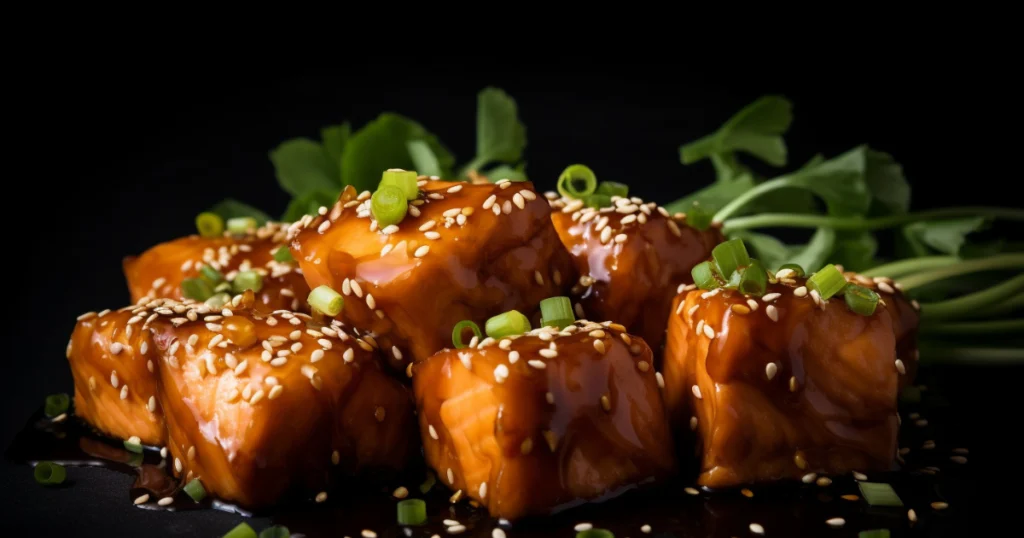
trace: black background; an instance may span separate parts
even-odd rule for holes
[[[5,448],[46,394],[73,390],[63,351],[79,312],[121,307],[129,300],[120,265],[122,257],[193,231],[193,215],[229,195],[280,215],[289,199],[278,187],[266,152],[282,141],[297,136],[319,137],[319,127],[349,119],[356,128],[386,110],[411,116],[440,137],[462,163],[473,157],[476,93],[486,85],[500,86],[516,98],[527,130],[527,173],[543,189],[549,189],[564,165],[585,162],[602,178],[629,183],[634,194],[664,203],[712,181],[712,170],[706,162],[686,168],[678,162],[678,145],[712,131],[736,110],[764,93],[780,93],[794,100],[796,120],[788,138],[791,165],[798,165],[818,151],[830,157],[862,142],[892,153],[903,165],[913,188],[913,208],[972,203],[1021,207],[1019,198],[1005,195],[1019,170],[1006,165],[1018,142],[993,135],[993,122],[1012,124],[1017,115],[1007,75],[909,58],[865,66],[795,61],[786,70],[694,72],[674,63],[613,65],[567,63],[555,66],[513,65],[479,71],[448,65],[399,65],[392,62],[346,67],[344,76],[198,73],[117,71],[38,85],[38,105],[31,105],[28,144],[10,157],[32,159],[27,175],[8,178],[27,187],[28,196],[9,188],[7,202],[15,217],[7,251],[21,269],[7,282],[14,288],[5,384],[0,444]],[[30,468],[3,462],[4,503],[17,528],[116,533],[157,524],[154,535],[194,532],[213,535],[233,525],[233,519],[220,513],[181,517],[130,510],[125,500],[126,479],[98,479],[99,470],[71,470],[71,478],[104,484],[87,490],[45,490],[32,483]],[[976,420],[961,426],[987,440],[1000,420],[985,410],[1017,408],[1010,400],[1021,370],[964,367],[940,369],[949,380],[955,405],[965,406]],[[985,446],[972,446],[972,462],[986,460]]]

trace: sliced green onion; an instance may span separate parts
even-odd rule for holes
[[[901,500],[890,485],[886,483],[863,482],[857,482],[862,496],[869,505],[874,506],[889,506],[900,507],[904,505]]]
[[[404,219],[407,211],[407,200],[404,193],[398,187],[390,186],[381,186],[373,194],[371,198],[371,209],[373,216],[377,221],[381,228],[391,225],[396,225]]]
[[[791,263],[787,263],[782,265],[779,269],[779,271],[786,269],[791,269],[794,273],[793,277],[804,277],[805,273],[804,269],[798,264]]]
[[[188,278],[183,280],[181,285],[182,293],[184,297],[198,301],[204,301],[213,295],[213,290],[208,282],[200,278]]]
[[[592,208],[599,209],[613,205],[609,195],[596,193],[595,194],[591,194],[583,198],[585,206]]]
[[[199,478],[195,478],[186,484],[183,489],[188,496],[195,502],[199,502],[204,499],[206,495],[206,491]]]
[[[462,320],[455,325],[453,329],[452,336],[453,345],[458,349],[464,348],[468,345],[463,342],[462,338],[464,330],[468,328],[471,329],[474,334],[479,340],[483,337],[478,326],[473,321],[467,320]]]
[[[586,530],[577,532],[576,538],[614,538],[614,534],[610,531],[605,529],[590,529]]]
[[[736,270],[749,265],[751,261],[743,241],[737,238],[722,243],[713,248],[712,255],[718,269],[723,278],[729,279]]]
[[[629,189],[627,185],[621,183],[608,181],[602,181],[597,187],[595,193],[601,195],[627,197]]]
[[[263,288],[263,277],[259,273],[249,270],[251,271],[242,271],[237,274],[232,282],[232,290],[237,294],[242,293],[246,290],[251,289],[254,293],[258,293]]]
[[[34,469],[34,477],[37,482],[44,485],[56,485],[64,482],[66,475],[66,469],[62,466],[58,464],[46,461],[42,461],[37,464]]]
[[[597,185],[597,181],[595,173],[587,166],[580,164],[574,164],[566,168],[559,177],[556,186],[558,191],[562,196],[580,199],[595,192]]]
[[[218,215],[211,212],[203,212],[196,217],[195,224],[200,235],[205,238],[214,238],[222,235],[224,228],[224,220]]]
[[[872,530],[859,531],[858,538],[890,538],[890,531],[887,529],[876,529]]]
[[[575,317],[570,299],[563,296],[557,296],[544,299],[540,302],[541,317],[543,326],[556,325],[561,329],[575,321]]]
[[[877,293],[870,289],[856,284],[850,284],[845,287],[844,294],[845,301],[851,311],[864,316],[871,316],[874,312],[879,301],[879,297]]]
[[[705,210],[699,203],[695,201],[686,213],[686,224],[691,227],[698,230],[706,230],[710,225],[712,221],[713,215],[710,211]]]
[[[288,528],[280,525],[276,525],[269,527],[260,532],[259,538],[288,538],[291,536]]]
[[[746,268],[742,270],[738,286],[739,292],[749,295],[761,296],[765,294],[768,282],[767,273],[761,262],[755,259],[751,261]]]
[[[485,322],[485,331],[487,336],[497,339],[507,336],[522,334],[531,330],[531,325],[529,319],[524,315],[516,310],[509,311],[492,317]]]
[[[711,290],[722,286],[720,282],[716,277],[710,261],[705,261],[693,267],[691,271],[691,275],[695,284],[701,289]]]
[[[396,187],[402,192],[407,200],[413,200],[417,198],[419,193],[417,182],[417,171],[408,171],[400,169],[389,169],[383,172],[378,188],[387,186]]]
[[[257,538],[256,532],[247,523],[243,522],[226,533],[222,538]]]
[[[818,291],[821,299],[825,300],[829,299],[844,289],[847,284],[845,278],[834,265],[830,264],[824,267],[812,275],[808,279],[807,284],[810,289]]]
[[[284,263],[291,262],[295,261],[287,245],[283,245],[273,252],[273,260]]]
[[[436,477],[433,472],[427,471],[427,476],[425,481],[420,484],[419,489],[422,494],[429,492],[436,483]]]
[[[243,235],[255,231],[258,226],[257,221],[251,217],[238,217],[234,218],[228,219],[226,224],[229,232],[236,235]]]
[[[406,499],[397,503],[397,519],[399,525],[408,526],[416,526],[424,524],[427,520],[426,507],[425,501],[418,499]]]
[[[224,281],[224,276],[220,271],[209,265],[204,265],[199,269],[200,277],[212,285],[216,285],[223,281]]]
[[[46,416],[51,418],[64,413],[68,410],[70,402],[70,398],[68,394],[62,393],[58,393],[46,397],[44,407],[44,412]]]
[[[231,291],[232,287],[230,282],[225,281],[218,284],[214,287],[214,293],[226,293]]]
[[[331,317],[336,316],[342,311],[344,304],[344,299],[340,293],[325,285],[321,285],[311,291],[308,296],[307,301],[311,307]]]
[[[227,303],[231,301],[231,297],[228,293],[222,292],[218,292],[213,295],[205,300],[205,304],[215,309],[220,309],[224,307]]]
[[[137,436],[133,436],[126,440],[122,442],[125,449],[129,451],[140,455],[143,451],[143,447],[140,438]]]

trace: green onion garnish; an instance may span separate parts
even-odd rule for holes
[[[64,393],[58,393],[46,397],[44,407],[44,412],[46,416],[51,418],[64,413],[68,410],[70,402],[70,396]]]
[[[508,336],[522,334],[531,330],[531,325],[529,319],[521,313],[515,310],[509,311],[492,317],[485,322],[485,331],[487,335],[493,338],[498,339]]]
[[[181,286],[184,297],[198,301],[204,301],[213,295],[213,290],[209,283],[200,278],[188,278],[183,280]]]
[[[288,538],[291,536],[288,528],[280,525],[276,525],[269,527],[260,532],[259,538]]]
[[[66,469],[62,466],[53,462],[42,461],[37,464],[34,469],[34,477],[37,482],[44,485],[56,485],[64,482],[66,475]]]
[[[408,526],[416,526],[424,524],[427,520],[426,507],[425,501],[418,499],[406,499],[397,503],[397,519],[399,525]]]
[[[373,194],[371,198],[371,209],[373,216],[377,221],[381,228],[391,225],[396,225],[404,219],[407,211],[407,200],[404,193],[398,187],[390,186],[381,186]]]
[[[206,491],[199,478],[195,478],[186,484],[183,489],[188,496],[195,502],[199,502],[204,499],[206,495]]]
[[[287,245],[283,245],[273,252],[273,259],[278,262],[286,263],[295,261]]]
[[[307,301],[312,308],[329,316],[337,316],[341,312],[344,305],[344,299],[340,293],[325,285],[321,285],[310,292]]]
[[[247,523],[243,522],[226,533],[222,538],[257,538],[257,534]]]
[[[622,183],[607,181],[602,181],[597,187],[595,193],[601,195],[625,197],[628,195],[628,186]]]
[[[712,222],[713,214],[709,211],[705,210],[698,202],[694,202],[690,208],[686,213],[686,224],[691,227],[698,230],[704,230],[708,228]]]
[[[230,282],[225,281],[220,283],[215,286],[213,291],[216,293],[226,293],[231,291],[232,287]]]
[[[563,296],[544,298],[540,303],[542,326],[547,326],[554,325],[561,329],[575,321],[575,317],[570,299]]]
[[[400,169],[389,169],[383,172],[378,188],[387,186],[396,187],[404,194],[406,200],[415,200],[418,196],[417,171],[408,171]]]
[[[207,281],[210,285],[216,285],[224,281],[224,275],[220,271],[209,265],[203,265],[200,269],[200,277]]]
[[[205,238],[214,238],[222,235],[224,228],[224,220],[218,215],[211,212],[203,212],[196,217],[195,224],[200,235]]]
[[[586,530],[577,532],[576,538],[614,538],[614,534],[610,531],[605,529],[590,529]]]
[[[228,219],[226,224],[229,232],[236,235],[243,235],[255,231],[258,226],[256,219],[249,217],[238,217],[234,218]]]
[[[890,531],[887,529],[876,529],[872,530],[859,531],[858,538],[890,538]]]
[[[453,345],[458,349],[465,348],[467,344],[463,343],[462,337],[464,330],[468,328],[471,329],[474,334],[478,339],[482,338],[481,332],[478,326],[473,321],[467,320],[462,320],[455,325],[453,329],[452,336]]]
[[[810,289],[817,291],[823,300],[829,299],[844,289],[847,284],[845,278],[834,265],[830,264],[824,267],[808,278],[807,284]]]
[[[427,471],[427,476],[425,481],[420,484],[419,489],[422,494],[425,494],[430,491],[436,482],[436,477],[433,472]]]
[[[724,278],[729,279],[736,270],[748,266],[751,262],[751,260],[745,246],[744,242],[740,239],[732,239],[716,246],[712,251],[712,255],[716,265],[720,273]]]
[[[580,199],[595,192],[597,185],[597,181],[596,176],[590,168],[581,164],[574,164],[566,168],[559,177],[556,186],[558,191],[562,196]]]
[[[768,280],[766,271],[761,262],[755,259],[751,261],[746,268],[742,270],[738,286],[739,292],[749,295],[761,296],[766,293]]]
[[[693,267],[691,271],[691,275],[695,284],[701,289],[710,290],[721,287],[721,284],[714,274],[714,270],[710,261],[705,261]]]
[[[219,292],[205,300],[205,304],[215,309],[221,309],[231,300],[231,296],[228,294],[223,292]]]
[[[902,507],[903,503],[891,486],[886,483],[876,483],[860,481],[858,486],[865,501],[872,506],[887,506]]]
[[[129,451],[140,455],[143,451],[143,447],[140,440],[138,436],[133,436],[126,440],[122,442],[125,449]]]
[[[585,206],[596,209],[612,206],[611,196],[604,194],[594,193],[583,198]]]
[[[875,310],[879,300],[878,294],[869,288],[854,284],[848,284],[843,292],[846,303],[852,311],[861,315],[868,316],[872,315]]]
[[[779,271],[786,269],[791,269],[794,273],[793,277],[804,277],[805,273],[804,269],[798,264],[791,263],[787,263],[782,265],[779,269]]]
[[[263,277],[259,273],[249,270],[251,271],[242,271],[237,274],[232,282],[232,290],[237,294],[243,293],[246,290],[251,289],[254,293],[258,293],[263,288]]]

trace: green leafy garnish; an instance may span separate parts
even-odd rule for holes
[[[359,191],[374,190],[380,180],[382,172],[390,168],[399,168],[409,170],[416,170],[416,164],[409,152],[409,142],[422,141],[432,152],[438,164],[442,176],[448,176],[454,164],[454,158],[435,136],[418,123],[406,117],[392,113],[385,113],[351,135],[346,144],[341,160],[341,175],[346,185],[352,185]]]
[[[283,143],[270,152],[269,156],[274,166],[279,185],[292,196],[297,197],[312,191],[324,190],[329,191],[338,189],[339,185],[336,165],[330,161],[330,157],[322,144],[306,138],[298,138]]]
[[[286,222],[293,222],[299,220],[305,215],[316,215],[320,207],[329,207],[333,205],[337,199],[338,193],[326,191],[314,190],[292,199],[287,208],[282,220]]]
[[[683,164],[690,164],[713,155],[728,154],[735,151],[742,151],[755,156],[767,163],[777,167],[785,166],[787,159],[787,149],[782,136],[788,129],[792,121],[792,105],[789,100],[779,96],[765,96],[750,104],[727,121],[715,133],[680,147],[680,156]]]
[[[257,225],[261,226],[271,219],[266,213],[258,209],[243,202],[233,199],[225,199],[207,210],[219,216],[225,221],[235,218],[242,218],[246,217],[256,219]]]
[[[522,158],[526,145],[526,128],[519,120],[517,106],[514,100],[503,91],[496,88],[486,88],[478,94],[476,156],[464,166],[460,175],[464,177],[470,170],[482,171],[483,167],[496,162],[511,165],[518,163]],[[490,176],[491,172],[484,174]]]

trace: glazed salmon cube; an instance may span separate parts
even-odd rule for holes
[[[537,329],[523,336],[495,341],[489,337],[474,347],[443,350],[414,367],[413,383],[426,459],[442,483],[485,506],[492,516],[511,519],[550,513],[584,502],[608,497],[639,484],[666,477],[674,471],[673,443],[650,350],[640,337],[630,337],[618,324],[579,321],[560,332],[554,328]]]
[[[902,365],[897,359],[891,304],[880,303],[871,317],[852,312],[840,295],[824,301],[808,291],[805,278],[787,278],[769,286],[764,297],[748,296],[722,288],[712,291],[688,288],[676,297],[669,323],[664,369],[666,403],[677,429],[695,435],[700,468],[699,484],[714,488],[805,477],[808,473],[839,474],[857,470],[888,470],[894,461],[898,431],[897,394]]]
[[[612,197],[613,206],[599,209],[584,206],[581,200],[554,197],[554,193],[548,193],[552,210],[552,220],[562,243],[571,255],[576,271],[580,276],[571,292],[578,300],[577,315],[597,319],[612,319],[624,325],[630,333],[639,335],[660,355],[672,300],[679,285],[692,283],[691,269],[710,255],[711,250],[724,239],[717,226],[702,231],[689,226],[684,215],[670,215],[665,209],[636,197],[628,198]]]
[[[410,202],[407,215],[398,225],[380,227],[371,215],[369,190],[357,195],[353,188],[346,188],[337,203],[322,216],[306,218],[293,225],[292,251],[311,289],[325,284],[346,296],[341,318],[346,324],[373,334],[395,367],[405,368],[409,361],[422,361],[451,342],[452,329],[459,321],[484,319],[514,309],[537,320],[537,304],[547,297],[560,295],[574,279],[568,254],[563,250],[550,220],[550,209],[527,182],[472,183],[431,180],[419,177],[419,198]]]
[[[183,301],[182,283],[185,279],[198,277],[202,266],[208,265],[221,272],[230,281],[238,271],[253,270],[263,276],[263,286],[257,294],[256,308],[264,314],[276,310],[309,311],[305,301],[310,291],[295,262],[275,262],[274,252],[285,245],[286,230],[276,223],[270,223],[243,235],[226,234],[222,237],[206,238],[195,235],[180,238],[154,246],[138,256],[126,257],[123,266],[133,303],[162,297]]]
[[[899,386],[901,390],[914,382],[919,364],[919,352],[917,342],[918,329],[920,322],[920,306],[917,301],[909,298],[902,291],[900,284],[887,277],[879,277],[869,278],[853,272],[847,272],[843,274],[849,282],[853,282],[861,286],[874,290],[886,304],[892,316],[894,334],[896,341],[896,356],[901,360],[905,373],[899,377]]]

